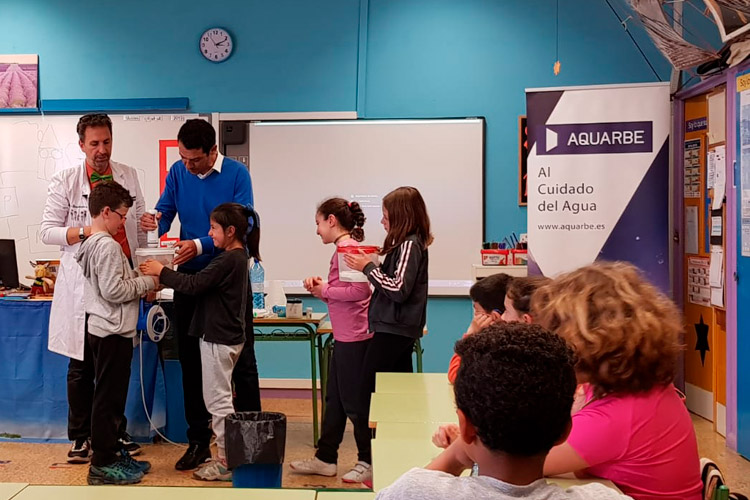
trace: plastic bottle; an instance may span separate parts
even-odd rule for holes
[[[150,248],[159,248],[159,233],[158,229],[147,232],[147,246]],[[149,209],[148,213],[154,216],[154,220],[156,221],[157,210],[153,209]]]
[[[254,259],[254,263],[250,271],[250,277],[253,300],[253,309],[265,309],[264,287],[265,273],[264,269],[260,262]]]

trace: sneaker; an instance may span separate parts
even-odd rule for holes
[[[290,466],[291,470],[300,474],[311,474],[332,477],[337,475],[337,465],[322,461],[316,457],[310,459],[290,462]]]
[[[78,439],[74,441],[67,455],[67,462],[73,464],[82,464],[89,463],[91,452],[90,441],[87,437],[86,439]]]
[[[178,470],[192,470],[211,459],[211,452],[209,447],[201,445],[197,443],[190,443],[187,449],[183,455],[178,461],[174,467]]]
[[[136,443],[132,441],[131,436],[127,432],[122,434],[118,440],[118,443],[121,449],[125,449],[131,456],[136,456],[140,455],[142,451],[141,446]]]
[[[342,481],[346,483],[355,483],[372,482],[372,469],[371,465],[363,461],[358,461],[351,470],[342,477]]]
[[[147,461],[140,461],[133,459],[131,455],[127,451],[123,449],[120,453],[121,460],[129,466],[130,468],[142,473],[145,475],[151,470],[151,463]]]
[[[139,483],[143,477],[143,473],[132,468],[123,460],[121,459],[116,462],[107,466],[90,466],[87,481],[89,485],[126,485]]]
[[[232,481],[232,472],[228,470],[224,464],[217,460],[213,460],[206,463],[192,474],[195,479],[207,481]]]

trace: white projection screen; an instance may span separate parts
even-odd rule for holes
[[[326,198],[336,196],[360,202],[367,216],[365,227],[366,243],[381,246],[385,233],[380,223],[382,197],[396,187],[409,185],[418,188],[424,197],[431,220],[435,240],[429,249],[430,295],[466,295],[472,283],[472,264],[479,264],[484,225],[483,177],[484,173],[484,119],[467,119],[437,120],[371,120],[292,122],[253,122],[249,128],[249,162],[256,206],[261,218],[261,252],[267,280],[283,280],[286,293],[305,293],[300,281],[309,276],[327,277],[330,260],[335,249],[333,245],[323,245],[316,233],[314,217],[317,205]]]

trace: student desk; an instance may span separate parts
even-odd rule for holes
[[[300,341],[309,342],[310,347],[311,363],[312,404],[313,414],[313,432],[314,446],[317,446],[319,433],[317,389],[317,370],[316,351],[321,364],[321,386],[325,388],[324,366],[328,367],[324,362],[323,346],[319,334],[318,329],[321,323],[327,315],[323,313],[313,313],[311,317],[295,318],[279,318],[275,317],[259,318],[253,318],[253,325],[256,342],[269,341]],[[322,391],[323,403],[325,402],[325,393]]]
[[[415,467],[423,467],[440,454],[442,450],[433,445],[429,440],[418,439],[406,440],[384,439],[379,437],[372,440],[373,480],[373,490],[377,492],[390,485],[404,473]],[[611,481],[603,480],[588,480],[561,478],[547,478],[548,482],[557,484],[564,488],[576,485],[582,485],[594,482],[602,484],[616,490],[620,491]],[[469,471],[465,471],[464,475],[468,475]]]
[[[379,422],[405,422],[438,424],[443,423],[456,423],[457,419],[452,392],[447,387],[444,393],[383,393],[377,392],[372,394],[369,417],[370,427],[376,428]]]
[[[323,354],[324,358],[321,362],[321,373],[325,367],[326,375],[327,375],[328,367],[328,360],[331,359],[331,350],[333,347],[333,335],[328,334],[333,334],[333,328],[330,321],[323,321],[318,327],[318,332],[320,335],[329,335],[325,341],[323,348]],[[414,343],[414,352],[417,356],[417,373],[422,373],[422,356],[424,353],[424,349],[422,349],[422,343],[421,339],[417,339]],[[427,326],[422,331],[422,336],[427,335]]]
[[[353,489],[346,491],[319,491],[316,500],[374,500],[375,496],[375,493],[371,491]]]
[[[452,392],[452,387],[445,373],[388,373],[382,372],[376,374],[376,382],[375,393],[434,393],[438,392],[442,393],[447,390]]]
[[[316,494],[315,490],[291,489],[245,489],[193,487],[159,487],[137,486],[28,486],[12,500],[98,500],[102,499],[113,500],[132,500],[135,496],[140,500],[315,500]]]
[[[26,483],[0,483],[0,500],[9,500],[13,498],[21,491],[29,485]]]
[[[382,421],[377,424],[377,438],[387,440],[421,440],[429,442],[439,426],[439,424],[433,423],[403,422],[396,422]]]

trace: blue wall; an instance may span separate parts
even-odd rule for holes
[[[500,239],[510,232],[525,232],[526,209],[517,206],[518,187],[517,119],[525,110],[524,88],[652,81],[656,78],[606,4],[599,0],[562,1],[559,23],[559,56],[563,72],[556,78],[551,71],[556,57],[555,0],[228,0],[214,4],[190,0],[108,2],[75,0],[62,3],[51,0],[0,0],[0,53],[38,53],[40,57],[40,90],[42,99],[165,97],[189,96],[193,111],[331,111],[356,110],[361,118],[483,116],[487,119],[486,174],[486,239]],[[442,298],[429,301],[425,367],[427,371],[445,371],[453,343],[466,328],[472,312],[467,299]],[[264,377],[305,377],[309,371],[305,345],[267,343],[258,347],[261,372]],[[234,34],[236,51],[228,61],[217,65],[204,60],[197,50],[199,34],[211,26],[224,26]],[[669,67],[636,23],[629,25],[662,79],[669,79]],[[619,12],[626,13],[621,1],[613,1]]]

